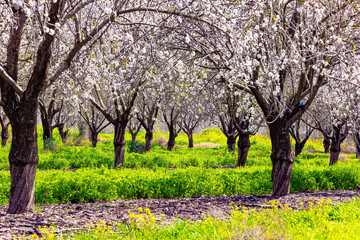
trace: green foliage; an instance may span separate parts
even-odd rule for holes
[[[131,141],[126,144],[130,147],[128,147],[128,152],[131,153],[138,153],[142,154],[144,152],[145,148],[146,147],[142,144],[136,141],[134,142]]]

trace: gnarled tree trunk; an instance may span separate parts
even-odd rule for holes
[[[7,212],[12,214],[19,213],[30,212],[34,210],[35,175],[39,158],[38,155],[36,125],[37,112],[36,109],[37,104],[28,104],[20,106],[16,116],[14,116],[10,119],[12,127],[12,142],[9,156],[11,180],[9,208]]]
[[[169,130],[169,139],[167,145],[167,150],[170,151],[174,148],[175,144],[175,140],[177,136],[177,134],[171,127]]]
[[[238,146],[238,158],[236,166],[238,167],[240,166],[245,167],[247,159],[248,152],[251,145],[250,140],[250,134],[248,133],[239,133]]]
[[[341,153],[341,144],[346,138],[349,132],[349,127],[347,126],[345,120],[343,123],[338,126],[334,125],[333,126],[333,133],[331,139],[330,153],[330,157],[329,166],[333,165],[338,161],[340,153]],[[343,126],[345,126],[344,132],[341,131]]]
[[[97,145],[98,139],[98,132],[96,131],[94,131],[90,129],[89,138],[89,139],[92,144],[92,146],[94,149]]]
[[[146,131],[145,138],[145,151],[150,151],[152,148],[153,132],[151,131]]]
[[[290,193],[290,183],[292,170],[294,162],[294,156],[292,152],[289,129],[285,127],[285,122],[280,119],[268,125],[269,125],[270,134],[272,146],[272,150],[271,157],[273,167],[272,170],[273,192],[273,196],[284,196]]]
[[[191,131],[187,133],[189,144],[188,143],[188,148],[193,148],[194,147],[193,138],[193,132]]]
[[[326,137],[324,137],[323,142],[324,149],[324,153],[328,153],[330,152],[330,148],[331,142],[330,138]]]
[[[125,123],[117,122],[115,125],[114,141],[115,159],[114,164],[114,168],[118,167],[119,166],[123,167],[124,165],[125,144],[125,135],[126,127],[127,123]]]
[[[359,159],[360,159],[360,134],[359,132],[355,132],[353,136],[354,136],[354,140],[356,149],[356,158]]]
[[[228,151],[231,152],[235,152],[236,137],[235,134],[231,134],[227,135],[227,143]]]
[[[63,144],[65,144],[67,140],[67,135],[69,131],[69,129],[65,130],[64,131],[65,124],[62,123],[58,125],[57,128]]]
[[[9,139],[9,124],[5,124],[2,126],[1,137],[1,145],[2,147],[6,147],[8,139]]]

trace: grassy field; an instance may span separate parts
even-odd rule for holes
[[[227,151],[226,139],[218,129],[209,129],[194,135],[195,144],[214,147],[187,149],[187,135],[181,133],[176,140],[176,149],[170,152],[163,145],[167,135],[163,133],[156,133],[153,151],[146,153],[135,153],[130,146],[131,137],[127,133],[126,138],[125,169],[113,169],[113,154],[112,134],[100,134],[100,141],[95,149],[87,140],[76,138],[77,132],[71,132],[68,144],[63,145],[55,132],[55,143],[52,151],[44,151],[40,129],[39,134],[39,162],[36,180],[35,202],[45,204],[91,202],[105,200],[141,198],[178,198],[205,195],[215,196],[241,194],[267,194],[272,192],[271,171],[271,146],[269,138],[263,135],[252,136],[247,165],[245,168],[211,168],[215,166],[235,165],[238,156]],[[197,238],[206,239],[255,238],[282,238],[313,239],[322,238],[331,239],[344,234],[346,229],[356,229],[353,224],[358,220],[359,199],[350,203],[334,206],[328,203],[305,210],[291,211],[284,206],[280,209],[255,211],[235,208],[230,217],[225,219],[216,219],[209,217],[200,222],[180,221],[168,226],[162,227],[161,219],[154,220],[150,212],[145,212],[141,215],[133,215],[130,224],[121,224],[114,228],[101,223],[90,226],[86,232],[76,233],[74,239],[193,239]],[[360,185],[360,165],[354,154],[344,154],[335,166],[328,167],[329,155],[322,153],[322,139],[310,139],[304,148],[304,152],[296,158],[291,181],[291,192],[311,190],[354,189]],[[8,157],[9,146],[0,150],[0,204],[8,204],[10,181]],[[53,239],[54,229],[42,229],[45,239]],[[144,144],[144,132],[140,132],[137,139],[137,144]],[[351,230],[345,235],[350,238],[356,232]]]

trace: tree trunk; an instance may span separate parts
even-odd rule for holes
[[[292,152],[289,129],[285,127],[285,122],[280,119],[268,125],[269,127],[272,146],[272,150],[271,157],[273,167],[272,170],[273,192],[273,196],[284,196],[290,193],[290,184],[292,169],[294,162],[294,156]]]
[[[153,132],[151,131],[147,131],[145,135],[145,152],[148,151],[150,151],[152,148]]]
[[[227,136],[227,141],[228,151],[231,152],[235,152],[235,150],[236,138],[234,134],[231,134]]]
[[[194,147],[193,138],[193,132],[192,131],[188,131],[187,135],[188,137],[189,145],[188,143],[188,148],[193,148]]]
[[[238,158],[236,166],[238,167],[240,166],[245,167],[247,159],[248,152],[251,145],[250,140],[250,134],[246,133],[247,134],[239,134],[238,145]]]
[[[98,139],[98,133],[99,132],[90,130],[90,135],[89,133],[90,140],[92,144],[92,146],[94,149],[97,145]]]
[[[114,168],[118,167],[119,166],[123,167],[124,165],[125,144],[125,135],[127,122],[126,124],[117,122],[115,126],[114,141],[115,158],[114,163]]]
[[[53,129],[49,123],[47,119],[42,116],[41,119],[42,120],[43,136],[44,149],[50,149],[52,145],[53,137],[52,138]]]
[[[297,142],[296,140],[295,147],[295,157],[299,155],[302,151],[305,145],[306,141]]]
[[[330,159],[329,166],[331,166],[335,164],[338,161],[341,150],[341,146],[340,148],[341,143],[342,142],[337,139],[333,138],[331,142],[330,153]]]
[[[133,146],[135,144],[137,133],[135,134],[136,133],[131,133],[132,140],[131,143]]]
[[[57,127],[59,134],[61,138],[63,144],[65,144],[67,140],[67,135],[69,131],[69,130],[68,128],[65,132],[64,129],[64,124],[59,124]]]
[[[174,148],[175,144],[176,133],[175,132],[171,130],[169,133],[169,139],[167,145],[167,150],[170,151]]]
[[[359,159],[360,159],[360,135],[357,131],[355,134],[354,132],[354,139],[356,150],[356,158]]]
[[[38,161],[39,160],[38,155],[37,140],[36,123],[37,113],[36,108],[37,104],[26,104],[30,106],[22,106],[17,112],[17,116],[13,117],[10,119],[12,127],[12,142],[9,156],[11,180],[10,195],[9,207],[7,212],[11,214],[17,214],[27,212],[32,212],[34,208],[35,178]]]
[[[330,138],[326,137],[324,137],[323,143],[324,149],[324,153],[329,153],[330,151],[330,145],[331,143]]]
[[[6,147],[9,136],[9,132],[8,128],[9,126],[8,124],[4,124],[4,125],[1,132],[1,143],[2,147]]]

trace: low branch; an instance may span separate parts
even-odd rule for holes
[[[24,92],[21,88],[7,73],[3,67],[0,67],[0,76],[14,91],[21,97],[22,97]]]

